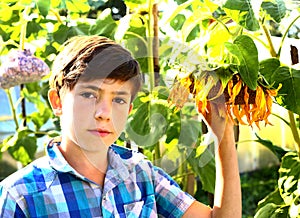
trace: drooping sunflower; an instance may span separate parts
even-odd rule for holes
[[[264,121],[265,125],[272,124],[267,120],[272,111],[273,97],[277,96],[278,91],[280,87],[276,89],[269,88],[259,83],[255,90],[249,89],[238,74],[234,74],[224,87],[214,74],[210,74],[210,72],[206,72],[200,76],[196,73],[184,74],[180,74],[176,78],[170,92],[169,101],[178,108],[183,108],[184,103],[188,101],[190,95],[195,103],[198,112],[204,115],[207,113],[207,102],[213,100],[217,100],[223,97],[223,101],[226,105],[228,116],[232,119],[235,124],[239,124],[252,126],[254,123],[258,128],[260,121]]]

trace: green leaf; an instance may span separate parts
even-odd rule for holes
[[[36,152],[37,148],[37,141],[35,137],[30,135],[33,134],[33,131],[27,128],[23,128],[23,129],[18,130],[15,134],[10,136],[3,140],[3,144],[2,142],[0,149],[1,147],[0,153],[1,153],[7,150],[15,160],[19,161],[24,165],[26,165],[32,161]]]
[[[129,138],[134,141],[137,145],[142,146],[151,146],[156,143],[157,143],[160,138],[165,135],[168,124],[168,120],[169,110],[168,106],[165,101],[155,101],[151,102],[149,101],[141,105],[135,112],[128,120],[126,127],[126,132]]]
[[[186,19],[184,15],[182,14],[178,14],[171,20],[170,24],[173,29],[177,31],[181,29]]]
[[[265,140],[261,138],[255,133],[255,134],[258,139],[259,140],[253,140],[255,141],[262,144],[263,145],[269,149],[278,159],[280,161],[282,158],[287,152],[287,151],[280,147],[275,145],[269,140]]]
[[[220,62],[222,61],[224,56],[225,56],[225,42],[227,42],[231,41],[232,37],[232,36],[228,30],[226,29],[221,25],[215,25],[211,32],[210,31],[209,39],[207,43],[207,54],[208,54],[210,58],[212,58],[217,61],[218,59]],[[229,28],[230,32],[234,27]]]
[[[38,0],[37,3],[38,8],[42,16],[46,17],[47,16],[50,9],[51,1],[49,0]]]
[[[6,3],[1,2],[0,5],[0,23],[6,22],[10,20],[13,14],[13,11],[10,6]]]
[[[180,123],[179,121],[177,122],[173,122],[169,125],[167,130],[166,133],[167,136],[165,141],[166,143],[170,143],[173,139],[178,139],[180,130]]]
[[[0,153],[2,153],[8,150],[8,148],[14,146],[15,142],[17,141],[17,137],[19,137],[15,134],[13,135],[11,135],[4,139],[1,145],[1,148]]]
[[[134,99],[133,104],[134,105],[133,108],[132,113],[134,113],[141,105],[150,101],[150,96],[148,91],[147,90],[143,90],[143,91],[138,92],[137,97]]]
[[[227,0],[223,6],[223,7],[233,10],[247,11],[252,10],[251,1],[252,0]]]
[[[265,1],[263,2],[261,7],[278,23],[280,23],[282,18],[284,18],[286,14],[286,11],[287,9],[285,5],[284,0],[274,0],[272,1]]]
[[[27,37],[31,35],[32,34],[37,34],[44,29],[39,25],[39,23],[34,22],[36,21],[31,21],[27,23]]]
[[[39,92],[41,88],[39,83],[37,82],[32,82],[30,83],[26,83],[25,85],[26,89],[22,89],[22,94],[27,98],[31,100],[31,103],[32,102],[34,103],[36,101],[32,101],[33,99],[39,99],[39,95],[38,92]],[[30,96],[33,95],[32,97]]]
[[[276,58],[268,58],[270,59],[266,59],[260,62],[259,67],[259,72],[262,74],[269,84],[273,84],[275,81],[274,82],[272,78],[274,73],[279,66],[280,68],[280,61]]]
[[[288,206],[283,206],[277,205],[273,203],[268,203],[270,204],[266,204],[265,206],[258,210],[259,211],[255,214],[254,218],[287,218],[288,210]]]
[[[241,12],[240,11],[238,18],[239,16],[238,23],[246,29],[250,31],[255,31],[259,30],[260,26],[258,21],[255,17],[253,11],[243,12],[245,11]]]
[[[185,41],[187,41],[187,37],[190,36],[190,35],[192,31],[196,31],[194,34],[199,30],[199,23],[200,23],[205,20],[209,20],[213,18],[213,17],[212,13],[219,7],[209,1],[205,1],[205,2],[196,7],[195,8],[192,15],[187,17],[181,29],[181,34],[182,32]]]
[[[89,11],[90,7],[87,1],[88,0],[66,0],[65,3],[66,4],[66,8],[70,11],[74,13],[85,13]]]
[[[58,29],[58,30],[53,33],[53,36],[54,40],[60,44],[63,44],[66,40],[68,36],[69,27],[68,27],[65,25],[61,24]]]
[[[299,196],[299,193],[298,186],[300,183],[300,163],[299,158],[297,154],[297,152],[289,152],[283,157],[280,169],[279,170],[279,176],[278,185],[280,192],[281,196],[286,204],[291,205],[295,196]]]
[[[4,139],[2,144],[0,152],[4,152],[15,145],[19,139],[20,138],[26,137],[29,134],[33,133],[33,131],[27,128],[24,128],[19,130],[13,135],[11,135]]]
[[[181,110],[181,111],[176,113],[172,113],[169,120],[169,123],[166,135],[167,136],[165,142],[170,143],[173,139],[177,139],[180,145],[190,147],[196,144],[199,140],[202,134],[202,123],[197,120],[193,119],[193,117],[197,116],[197,112],[195,108],[194,104],[188,105],[190,104],[186,104]]]
[[[32,121],[34,124],[37,130],[38,130],[48,121],[52,114],[51,110],[48,108],[44,108],[43,111],[43,113],[35,111],[28,115],[27,114],[27,119],[26,117],[27,122]]]
[[[284,66],[282,66],[277,69],[274,73],[271,80],[276,82],[275,86],[278,87],[280,83],[283,86],[279,89],[278,94],[276,98],[277,103],[278,103],[282,106],[295,113],[300,114],[300,101],[296,99],[300,99],[300,70],[298,70]]]
[[[66,6],[65,2],[67,1],[65,0],[51,0],[51,7],[54,8],[58,8],[59,9],[67,7]]]
[[[260,26],[259,27],[258,16],[259,11],[257,7],[261,2],[263,0],[257,1],[259,0],[254,1],[246,0],[228,0],[223,6],[224,11],[236,22],[241,25],[248,30],[253,31],[259,30]]]
[[[201,124],[199,121],[190,119],[182,119],[180,124],[181,124],[180,128],[179,137],[179,142],[177,143],[187,146],[191,146],[195,145],[198,140],[200,135],[201,135]]]
[[[115,20],[113,20],[110,11],[110,9],[105,9],[100,15],[97,20],[95,25],[92,25],[89,32],[90,32],[91,35],[100,35],[108,37],[113,39],[113,37],[117,29],[117,25]]]
[[[244,35],[240,35],[235,39],[233,43],[225,43],[226,48],[227,48],[232,55],[235,56],[238,61],[238,70],[240,75],[242,79],[250,89],[255,90],[256,90],[258,77],[258,69],[259,65],[258,56],[258,52],[255,44],[252,39],[248,36]]]
[[[44,56],[46,57],[52,54],[58,53],[57,52],[56,48],[52,45],[47,45],[45,48],[44,52]]]
[[[194,27],[191,31],[186,38],[186,42],[189,42],[197,38],[198,36],[199,38],[200,30],[199,25],[198,25]]]
[[[273,203],[277,205],[281,205],[285,203],[284,202],[281,196],[278,188],[276,188],[273,192],[269,193],[263,200],[259,201],[257,209],[258,210],[266,205],[270,203]]]
[[[193,149],[189,151],[190,154],[187,159],[193,170],[200,179],[200,180],[202,184],[202,189],[208,192],[213,193],[214,193],[215,187],[215,161],[214,156],[208,146],[206,150],[199,156],[197,156],[196,149],[194,148],[190,148]]]
[[[98,1],[92,0],[88,0],[88,2],[91,8],[95,9],[100,7],[103,6],[101,7],[106,6],[104,5],[108,2],[104,0],[96,0]]]
[[[156,95],[158,99],[167,100],[168,100],[170,91],[167,87],[163,86],[156,86],[155,88],[154,86],[153,92],[155,92],[155,96]]]
[[[10,154],[11,154],[13,158],[21,162],[23,166],[27,165],[28,163],[32,162],[33,159],[37,149],[37,141],[35,137],[31,136],[25,136],[27,137],[18,138],[14,146],[10,147],[8,150]]]
[[[6,3],[12,3],[17,2],[17,4],[15,5],[22,6],[28,6],[32,4],[32,0],[16,0],[18,1],[14,0],[7,0],[9,1],[5,0],[3,0],[8,2]]]
[[[88,35],[89,33],[90,25],[79,23],[75,26],[73,26],[69,28],[68,33],[68,37],[71,37],[79,35]]]
[[[28,83],[27,85],[26,83],[26,88],[22,89],[22,96],[24,96],[26,100],[34,104],[36,111],[34,111],[30,114],[28,114],[26,118],[27,122],[28,122],[32,121],[34,124],[36,128],[36,130],[39,130],[49,119],[52,115],[52,112],[49,106],[45,102],[45,101],[41,99],[41,93],[38,91],[41,91],[41,87],[36,83]]]
[[[129,50],[130,50],[133,55],[139,63],[142,72],[148,72],[148,67],[147,48],[147,42],[144,40],[146,36],[146,30],[145,26],[139,27],[139,28],[132,26],[131,26],[125,34],[122,42],[123,42],[125,47]]]
[[[172,20],[185,9],[192,4],[192,1],[187,1],[183,3],[178,5],[173,11],[171,15],[170,15],[168,19],[166,19],[165,23],[170,23],[171,21]]]

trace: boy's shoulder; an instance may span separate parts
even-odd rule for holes
[[[23,195],[30,194],[41,191],[45,190],[49,186],[56,174],[54,170],[50,166],[48,157],[44,156],[34,161],[28,165],[12,174],[0,182],[0,188],[5,190],[9,192],[15,192],[16,194]]]

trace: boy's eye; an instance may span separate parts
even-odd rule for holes
[[[124,104],[127,102],[122,98],[115,98],[114,97],[113,102],[120,104]]]
[[[82,93],[81,96],[85,98],[92,99],[93,98],[97,98],[97,97],[94,93],[88,92],[84,92],[86,93]]]

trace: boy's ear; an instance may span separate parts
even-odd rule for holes
[[[129,109],[128,113],[129,115],[132,110],[133,108],[133,103],[131,103]]]
[[[48,98],[51,105],[53,111],[56,116],[60,116],[62,113],[62,108],[61,99],[56,89],[50,89],[48,92]]]

